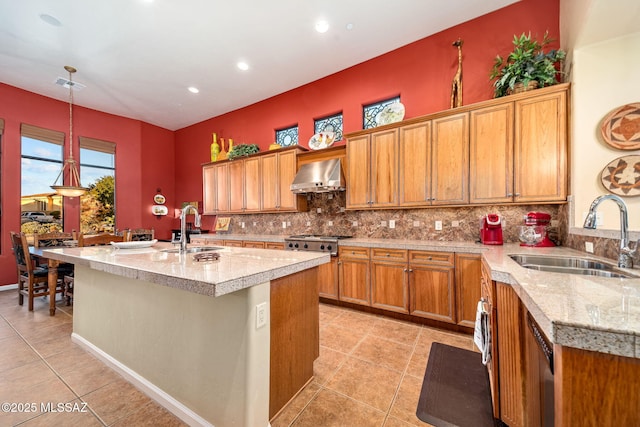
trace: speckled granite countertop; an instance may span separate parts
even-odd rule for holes
[[[219,261],[199,262],[195,261],[192,254],[165,253],[161,250],[174,247],[169,243],[156,243],[153,247],[137,249],[116,249],[111,246],[99,246],[79,248],[63,248],[46,250],[42,253],[53,259],[78,265],[88,266],[92,269],[122,276],[151,282],[209,296],[217,297],[326,263],[330,261],[329,255],[320,253],[226,247],[215,251],[221,255]]]
[[[548,337],[555,343],[560,345],[636,358],[640,358],[640,279],[620,279],[544,272],[523,268],[510,258],[511,254],[529,254],[563,256],[571,255],[602,260],[589,254],[563,247],[549,248],[534,248],[522,247],[517,244],[507,244],[503,246],[485,246],[472,242],[451,242],[408,240],[354,238],[340,241],[341,246],[375,247],[472,253],[481,253],[490,268],[493,280],[510,284]],[[208,236],[213,239],[246,240],[263,240],[267,237],[281,242],[285,236],[237,235]],[[640,269],[633,269],[630,273],[640,276]]]

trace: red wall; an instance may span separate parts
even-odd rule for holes
[[[258,103],[199,123],[176,132],[176,187],[185,199],[201,200],[201,163],[209,161],[209,146],[212,132],[217,132],[219,136],[233,138],[235,143],[256,143],[265,151],[274,140],[275,129],[299,124],[299,144],[308,148],[308,141],[313,134],[313,119],[343,111],[344,133],[362,130],[362,106],[400,94],[408,118],[448,109],[450,105],[451,83],[458,66],[457,50],[451,43],[459,38],[463,39],[463,104],[468,104],[493,98],[493,88],[488,76],[496,54],[506,55],[511,51],[513,35],[531,31],[532,35],[542,36],[547,29],[554,38],[559,39],[559,0],[524,0],[513,5],[441,32],[340,72]]]
[[[209,161],[209,147],[212,131],[225,138],[232,137],[236,143],[257,143],[263,151],[273,142],[275,129],[298,123],[301,146],[305,146],[313,133],[313,119],[342,111],[344,116],[344,133],[361,130],[362,105],[400,94],[408,119],[449,108],[451,82],[457,68],[457,51],[451,43],[458,38],[463,38],[463,102],[467,104],[492,98],[492,88],[488,76],[495,54],[505,55],[510,51],[513,35],[528,32],[541,37],[547,29],[555,38],[559,38],[559,0],[523,0],[511,6],[444,31],[340,72],[266,100],[174,132],[138,121],[79,107],[74,110],[74,134],[116,142],[116,203],[118,228],[154,227],[159,238],[168,240],[171,230],[179,224],[172,211],[184,201],[202,201],[201,164]],[[0,83],[0,118],[5,119],[5,132],[2,139],[2,155],[0,285],[16,282],[15,261],[10,249],[9,232],[20,228],[20,122],[68,133],[68,104],[11,87]],[[165,217],[155,217],[149,212],[158,188],[166,198],[170,213]],[[65,229],[79,228],[78,200],[72,200],[65,208]],[[213,216],[203,219],[203,229],[213,228]]]

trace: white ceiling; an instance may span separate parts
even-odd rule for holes
[[[68,100],[68,90],[53,83],[59,77],[68,77],[62,66],[71,65],[79,69],[72,79],[87,87],[74,93],[75,103],[82,106],[143,121],[173,130],[246,106],[334,73],[440,31],[513,3],[518,0],[133,0],[0,0],[0,82],[60,100]],[[330,30],[322,35],[314,30],[315,21],[322,18],[330,22]],[[251,68],[244,72],[237,69],[236,62],[245,60]],[[43,14],[56,18],[60,25],[52,25],[41,18]],[[188,85],[200,88],[198,95],[187,92]]]

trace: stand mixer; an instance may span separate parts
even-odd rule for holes
[[[552,247],[557,246],[548,238],[547,227],[549,226],[551,219],[551,215],[540,212],[530,212],[525,215],[524,219],[525,225],[520,227],[519,237],[521,241],[521,246],[538,247]]]

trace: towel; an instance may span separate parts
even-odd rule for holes
[[[487,365],[491,359],[491,339],[489,323],[489,313],[484,309],[485,300],[479,300],[477,308],[476,319],[474,331],[474,342],[477,347],[482,353],[482,361],[483,365]]]

